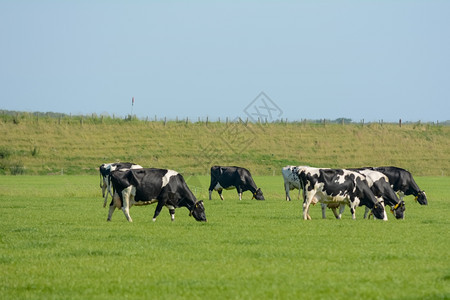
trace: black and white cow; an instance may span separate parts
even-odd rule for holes
[[[305,220],[310,219],[309,212],[310,204],[314,204],[318,202],[328,204],[339,204],[341,215],[344,206],[340,204],[349,204],[352,215],[352,219],[356,218],[355,214],[356,208],[360,205],[365,205],[371,209],[375,218],[380,219],[384,219],[385,215],[384,208],[382,204],[378,202],[368,185],[367,180],[363,174],[343,169],[314,168],[310,167],[297,167],[300,185],[304,192],[303,217]]]
[[[419,188],[412,175],[409,171],[401,168],[390,166],[385,167],[381,167],[369,168],[380,172],[387,176],[390,184],[395,192],[399,195],[400,200],[403,200],[404,196],[414,195],[417,202],[422,205],[427,205],[428,203],[426,195],[424,191]]]
[[[221,199],[224,200],[222,193],[223,189],[231,189],[236,188],[239,195],[239,200],[242,200],[242,193],[248,190],[252,192],[253,196],[256,200],[265,200],[261,189],[257,187],[250,173],[247,169],[233,166],[232,167],[216,166],[212,166],[211,169],[211,181],[209,189],[209,200],[211,200],[212,191],[214,190],[218,191],[218,193]]]
[[[395,192],[391,186],[388,177],[382,173],[377,171],[364,168],[360,169],[348,169],[363,174],[367,178],[368,184],[376,198],[380,201],[383,201],[384,205],[388,205],[391,207],[391,211],[397,219],[404,219],[405,204],[403,200],[399,200]],[[364,218],[366,218],[370,210],[366,207]],[[387,221],[387,215],[386,218]]]
[[[298,174],[298,168],[300,168],[296,166],[292,166],[288,165],[288,166],[282,168],[282,174],[284,182],[285,191],[286,197],[286,201],[291,201],[290,193],[289,193],[291,190],[298,189],[300,194],[301,189]]]
[[[180,207],[186,207],[194,218],[198,221],[206,221],[205,211],[203,201],[198,201],[187,185],[182,175],[175,171],[164,169],[146,168],[144,169],[130,169],[126,171],[116,170],[111,173],[111,181],[115,191],[113,199],[110,205],[109,213],[107,221],[110,221],[115,208],[121,208],[129,222],[132,222],[129,212],[129,208],[134,205],[147,205],[157,203],[153,219],[154,222],[164,206],[168,207],[173,222],[175,215],[175,208]]]
[[[286,201],[291,201],[291,198],[289,192],[294,189],[298,189],[300,194],[301,189],[302,190],[298,174],[299,170],[302,166],[287,166],[282,168],[282,173],[283,177],[286,196]],[[338,202],[331,202],[327,203],[321,203],[322,209],[322,218],[326,219],[326,208],[331,208],[336,218],[339,219],[341,218],[341,215],[346,205]],[[336,213],[336,209],[340,207],[340,214]],[[316,198],[313,202],[316,203],[318,202]]]
[[[287,166],[282,168],[282,175],[283,175],[286,198],[287,201],[291,201],[289,191],[295,189],[299,189],[299,194],[301,189],[300,184],[298,173],[299,169],[303,166]],[[373,180],[366,178],[369,186],[376,196],[378,194],[382,191],[382,186],[385,189],[389,189],[392,191],[388,195],[389,201],[392,197],[392,194],[397,200],[397,201],[393,200],[388,203],[395,203],[390,206],[395,209],[393,213],[398,218],[403,218],[404,205],[400,206],[398,199],[393,191],[388,184],[388,186],[383,185],[383,183],[377,183],[375,187],[373,185]],[[322,218],[326,219],[326,208],[331,208],[336,218],[340,219],[345,206],[346,205],[339,202],[329,202],[327,203],[321,203],[322,211]],[[364,217],[365,219],[369,211],[369,209],[366,205],[366,212]],[[370,172],[378,173],[378,177],[384,175],[378,172],[372,171]],[[319,202],[317,199],[313,199],[313,203]],[[336,210],[338,208],[340,208],[340,213],[338,214]],[[386,213],[385,215],[385,220],[387,220]],[[374,177],[375,181],[379,179]],[[367,177],[368,174],[363,174]],[[382,200],[381,198],[377,200]]]
[[[109,193],[112,197],[113,195],[110,188],[110,176],[111,172],[116,170],[117,169],[127,170],[130,169],[139,169],[143,167],[141,166],[133,163],[129,163],[125,162],[126,163],[113,163],[103,164],[99,167],[100,175],[100,187],[102,190],[102,195],[104,199],[103,207],[106,207],[107,200],[108,196]]]

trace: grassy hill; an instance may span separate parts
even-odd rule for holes
[[[97,117],[40,117],[24,114],[15,116],[3,116],[0,120],[0,174],[96,174],[98,166],[105,162],[130,161],[149,167],[171,168],[188,175],[206,175],[213,164],[236,165],[248,168],[254,175],[278,175],[282,167],[288,164],[343,168],[348,167],[394,165],[408,169],[415,175],[450,176],[450,126],[426,124],[375,124],[356,124],[276,123],[265,124],[212,122],[176,122],[128,120]]]

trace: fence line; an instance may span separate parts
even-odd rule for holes
[[[189,124],[204,124],[207,126],[213,123],[225,124],[236,123],[241,123],[246,125],[251,124],[315,124],[319,125],[336,124],[344,125],[355,124],[359,124],[362,126],[373,124],[377,124],[381,125],[388,124],[397,124],[400,128],[403,125],[425,125],[450,126],[450,120],[444,121],[428,122],[414,121],[404,121],[400,118],[398,122],[386,122],[382,119],[377,121],[367,122],[362,118],[358,123],[347,118],[339,118],[332,120],[324,118],[322,119],[313,119],[301,118],[298,120],[290,120],[287,118],[282,118],[275,120],[261,119],[259,118],[255,121],[249,120],[248,116],[245,120],[238,116],[234,118],[228,117],[223,118],[219,117],[214,120],[208,116],[204,117],[193,118],[185,117],[181,119],[178,115],[174,118],[169,118],[166,116],[159,118],[155,114],[153,119],[148,117],[143,118],[139,118],[134,115],[129,115],[125,117],[119,117],[113,114],[112,116],[91,114],[92,115],[78,115],[54,113],[34,113],[20,112],[0,110],[0,120],[6,123],[10,121],[17,125],[22,121],[27,121],[32,120],[38,123],[47,120],[54,120],[58,125],[77,122],[82,126],[89,123],[100,124],[127,122],[163,123],[165,127],[169,122]]]

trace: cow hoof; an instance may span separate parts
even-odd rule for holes
[[[153,218],[152,221],[155,222],[156,220],[156,218]]]

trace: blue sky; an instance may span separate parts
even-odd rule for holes
[[[132,112],[139,117],[198,118],[246,117],[245,108],[254,103],[253,109],[262,108],[262,100],[257,98],[261,93],[270,98],[268,104],[279,108],[276,115],[290,120],[350,117],[353,121],[419,121],[450,120],[450,1],[127,1],[16,1],[0,0],[0,109],[13,110],[125,116]],[[132,96],[136,103],[131,106]]]

